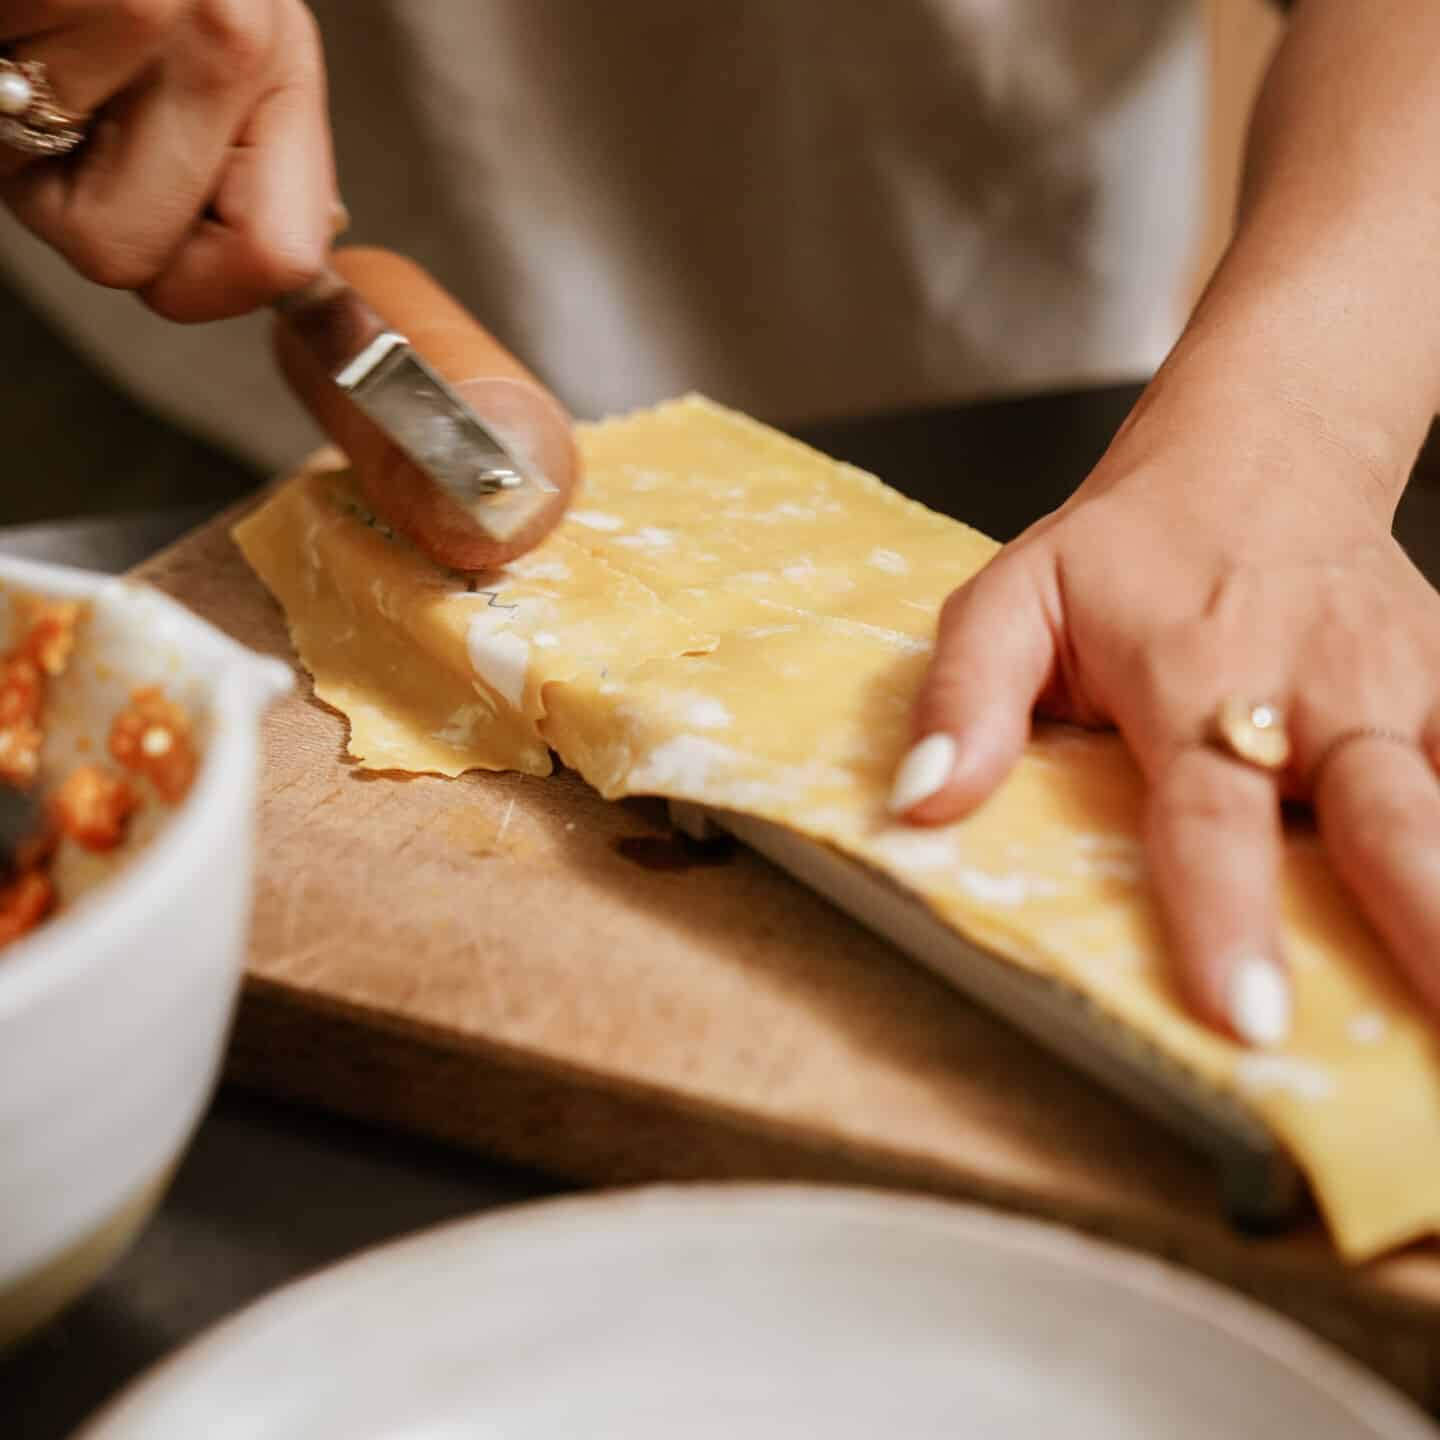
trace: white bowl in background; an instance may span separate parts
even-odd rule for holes
[[[156,1203],[212,1091],[241,978],[251,894],[259,719],[266,705],[293,683],[287,665],[252,654],[160,592],[135,582],[0,556],[0,590],[88,601],[91,617],[47,715],[46,763],[104,756],[110,721],[136,685],[159,684],[192,715],[202,757],[189,795],[128,847],[116,866],[87,858],[64,875],[72,895],[40,928],[0,952],[0,1345],[39,1324],[95,1279],[135,1234]]]
[[[1360,1367],[1271,1313],[1169,1265],[1048,1225],[917,1197],[805,1187],[700,1186],[565,1199],[450,1225],[373,1251],[261,1301],[161,1366],[83,1431],[83,1440],[561,1440],[777,1440],[812,1436],[822,1440],[1211,1440],[1438,1440],[1427,1419]]]

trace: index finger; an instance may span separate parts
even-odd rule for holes
[[[334,224],[336,185],[321,52],[312,21],[280,41],[288,57],[285,75],[260,98],[230,148],[210,210],[159,273],[140,293],[147,304],[168,318],[184,321],[213,320],[246,313],[287,292],[302,287],[324,267]]]

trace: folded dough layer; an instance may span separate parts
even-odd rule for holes
[[[1286,939],[1296,985],[1296,1030],[1281,1052],[1248,1053],[1198,1025],[1182,1010],[1167,972],[1140,849],[1141,782],[1118,738],[1059,727],[1041,728],[1013,776],[975,816],[947,828],[918,830],[889,823],[883,801],[909,737],[909,713],[944,598],[994,554],[995,542],[750,419],[693,397],[581,430],[587,488],[564,525],[540,550],[486,577],[437,568],[367,515],[337,458],[322,458],[236,528],[248,561],[284,606],[297,650],[321,697],[350,719],[349,751],[364,767],[452,775],[478,768],[549,774],[552,750],[606,796],[659,795],[745,812],[831,845],[885,872],[971,941],[1069,984],[1259,1114],[1305,1168],[1342,1254],[1360,1260],[1440,1227],[1440,1071],[1433,1038],[1307,831],[1288,834],[1284,876]]]

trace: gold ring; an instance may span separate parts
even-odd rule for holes
[[[85,132],[80,118],[69,114],[59,107],[44,64],[39,61],[17,61],[0,57],[0,144],[27,154],[52,158],[70,154],[84,142]]]
[[[1317,787],[1324,769],[1340,751],[1356,741],[1369,740],[1400,745],[1415,750],[1421,749],[1413,737],[1388,727],[1361,725],[1344,729],[1329,740],[1321,750],[1310,768],[1309,777],[1309,787],[1312,793]]]
[[[1227,697],[1217,707],[1211,720],[1210,743],[1231,757],[1259,769],[1272,772],[1285,768],[1291,758],[1291,746],[1282,708],[1272,702],[1245,700],[1238,697]]]

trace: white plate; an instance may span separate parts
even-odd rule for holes
[[[471,1440],[651,1440],[814,1436],[834,1440],[964,1436],[1126,1440],[1281,1440],[1436,1440],[1437,1430],[1368,1373],[1274,1315],[1171,1268],[1051,1227],[916,1198],[813,1188],[720,1186],[652,1190],[554,1202],[449,1226],[372,1252],[266,1299],[165,1365],[86,1430],[86,1440]]]

